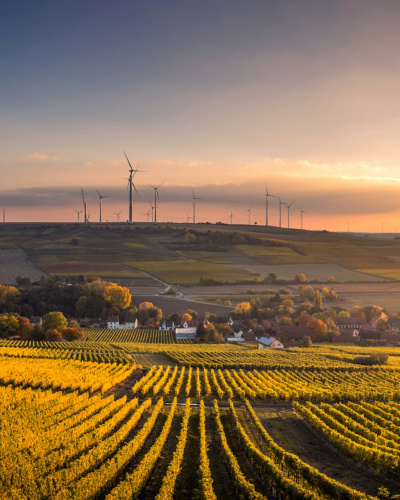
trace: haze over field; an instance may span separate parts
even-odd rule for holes
[[[265,224],[265,180],[271,193],[293,204],[290,227],[300,227],[300,208],[305,209],[304,228],[346,231],[394,232],[398,230],[399,156],[398,142],[400,119],[399,36],[400,4],[386,0],[341,0],[334,2],[316,0],[277,2],[251,1],[169,1],[126,2],[88,1],[31,2],[25,1],[3,5],[0,38],[3,65],[0,126],[1,162],[0,209],[5,207],[8,221],[72,221],[82,204],[80,186],[84,187],[92,222],[99,219],[97,190],[111,197],[103,200],[103,220],[117,221],[115,213],[121,211],[121,220],[128,219],[127,166],[122,150],[126,151],[133,165],[145,170],[134,178],[140,197],[134,199],[133,219],[144,221],[154,196],[149,184],[164,183],[160,189],[159,221],[185,221],[192,213],[192,188],[201,199],[196,205],[196,222],[228,222],[231,209],[238,224],[248,223],[248,207],[252,205],[251,223]],[[270,198],[270,225],[279,225],[277,200]],[[286,207],[281,224],[287,226]]]

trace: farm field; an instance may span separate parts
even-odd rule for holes
[[[275,498],[277,494],[286,499],[375,499],[381,486],[388,488],[393,495],[400,494],[397,444],[400,424],[399,384],[400,369],[368,369],[347,363],[347,370],[338,363],[335,368],[314,368],[311,359],[307,369],[299,371],[295,366],[264,371],[223,368],[211,369],[157,363],[167,354],[136,354],[148,371],[143,377],[135,364],[91,363],[60,359],[32,358],[29,350],[19,347],[19,357],[6,357],[4,340],[0,346],[0,416],[0,490],[4,499],[130,498],[225,499],[228,493],[233,498]],[[194,350],[194,346],[159,345],[167,349]],[[76,374],[86,372],[85,384],[77,385]],[[204,351],[224,351],[220,346],[201,346]],[[254,353],[254,349],[233,347],[228,350]],[[64,375],[62,387],[57,376],[61,368]],[[336,349],[320,348],[323,354]],[[342,436],[341,441],[334,441],[334,436]],[[334,425],[335,434],[328,430]]]
[[[229,227],[206,225],[189,226],[177,224],[150,226],[143,223],[133,226],[118,224],[107,225],[89,224],[6,224],[0,233],[0,247],[7,251],[25,251],[27,260],[21,259],[12,267],[8,267],[0,260],[0,275],[11,284],[17,275],[30,277],[34,280],[47,273],[68,276],[89,273],[106,278],[142,280],[147,276],[142,271],[158,278],[168,284],[193,285],[199,284],[201,279],[232,282],[247,279],[256,283],[273,272],[280,279],[292,280],[296,274],[304,273],[309,280],[318,279],[322,281],[333,275],[339,282],[378,282],[384,280],[399,279],[400,242],[391,238],[378,238],[336,233],[319,233],[282,230],[270,228],[267,233],[263,227],[253,228],[237,226]],[[188,228],[197,232],[197,242],[192,246],[185,244],[185,235]],[[235,239],[225,241],[224,234],[230,235],[235,234],[238,240],[250,239],[251,243],[236,244]],[[213,233],[216,241],[225,242],[221,244],[212,243]],[[31,270],[37,269],[38,276]]]
[[[384,304],[386,308],[393,312],[397,314],[400,310],[400,293],[398,292],[395,293],[391,292],[387,293],[371,292],[364,293],[340,293],[341,300],[340,304],[349,309],[354,306],[359,306],[364,307],[372,304],[377,305]]]
[[[204,261],[196,261],[183,260],[179,261],[172,261],[167,263],[163,262],[152,262],[128,263],[131,266],[147,272],[168,283],[179,284],[194,284],[199,283],[200,279],[212,279],[218,281],[234,281],[244,279],[254,279],[254,274],[250,271],[241,270],[234,267]]]

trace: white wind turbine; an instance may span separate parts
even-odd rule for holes
[[[287,208],[288,212],[288,228],[290,228],[290,217],[291,207],[293,203],[292,201],[290,204],[285,204]]]
[[[80,213],[82,213],[82,209],[81,211],[75,210],[76,214],[77,212],[78,224],[80,221]]]
[[[119,213],[115,213],[113,214],[117,216],[117,222],[120,222],[120,217],[121,211],[117,212]]]
[[[154,223],[157,223],[157,200],[160,201],[159,196],[158,190],[163,183],[162,183],[157,186],[150,185],[154,190]]]
[[[193,190],[192,189],[193,201],[193,216],[192,220],[195,225],[196,221],[195,214],[196,204],[196,200],[200,200],[203,198],[196,197]]]
[[[100,224],[102,221],[102,199],[105,198],[110,197],[107,195],[101,195],[98,190],[96,190],[99,196],[99,214],[100,212],[99,220]]]
[[[251,205],[248,210],[247,208],[248,216],[248,223],[250,226],[251,222],[251,215],[253,215],[251,209]]]
[[[280,199],[280,197],[278,193],[279,205],[279,225],[280,229],[282,227],[281,224],[281,212],[282,204],[286,204]]]
[[[229,216],[231,226],[233,222],[233,218],[236,218],[233,214],[231,209],[231,212]]]
[[[266,192],[265,191],[266,201],[265,200],[266,207],[266,224],[267,228],[269,224],[268,221],[268,197],[272,197],[276,198],[277,197],[273,195],[268,192],[267,184],[265,182],[265,186]]]

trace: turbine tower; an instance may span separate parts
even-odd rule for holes
[[[192,220],[194,224],[196,223],[195,216],[195,211],[196,203],[195,205],[196,200],[199,200],[203,198],[196,197],[193,190],[192,189],[193,201],[193,216]]]
[[[286,204],[280,199],[280,197],[278,194],[279,202],[279,228],[283,227],[281,225],[281,210],[282,204]]]
[[[302,209],[302,206],[301,208],[301,230],[303,230],[303,213],[308,213]]]
[[[232,209],[229,217],[230,221],[231,226],[232,224],[233,218],[235,218],[235,217],[232,212]]]
[[[81,211],[75,210],[75,211],[77,214],[78,220],[78,224],[80,221],[80,213],[82,213],[82,209]]]
[[[247,209],[248,213],[248,223],[250,226],[251,222],[251,216],[252,214],[251,209],[251,205],[249,209]]]
[[[158,190],[162,184],[162,183],[157,186],[150,185],[154,190],[154,223],[157,223],[157,200],[160,201],[159,196]]]
[[[132,214],[133,192],[133,188],[138,196],[139,196],[139,194],[133,182],[133,177],[134,177],[136,173],[140,171],[137,167],[137,169],[133,169],[127,156],[125,152],[123,151],[129,165],[129,176],[128,180],[129,198],[129,223],[133,223]]]
[[[187,217],[186,222],[189,223],[190,223],[191,218],[192,219],[187,212]]]
[[[117,216],[117,222],[120,222],[120,217],[121,211],[117,212],[119,213],[115,213],[113,214]]]
[[[99,222],[102,223],[102,199],[105,198],[110,197],[107,195],[101,195],[98,190],[96,190],[99,196],[99,207],[100,211]]]
[[[150,202],[151,210],[151,222],[155,221],[154,220],[154,207]]]
[[[276,198],[276,196],[272,195],[268,192],[267,184],[265,182],[265,186],[266,192],[265,191],[266,201],[265,200],[266,207],[266,224],[267,228],[269,226],[268,219],[268,197],[272,197]]]
[[[290,228],[290,217],[291,207],[293,203],[292,201],[290,204],[285,204],[287,208],[288,212],[288,228]]]
[[[86,223],[89,222],[87,215],[87,207],[84,195],[84,191],[82,187],[81,187],[83,203],[84,218],[84,222]]]
[[[150,209],[146,212],[148,213],[142,214],[145,215],[147,218],[147,223],[149,223],[150,213]]]

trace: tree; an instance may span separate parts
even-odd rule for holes
[[[33,327],[30,323],[29,319],[26,317],[21,316],[17,318],[19,325],[15,332],[15,335],[19,335],[22,339],[26,340],[30,340]]]
[[[344,317],[348,318],[350,317],[350,313],[347,311],[341,311],[338,313],[338,317],[340,318],[344,318]]]
[[[235,312],[239,313],[244,314],[250,310],[251,306],[249,302],[240,302],[242,303],[238,303],[235,308]]]
[[[132,298],[128,288],[120,286],[114,283],[104,288],[103,296],[104,300],[112,306],[118,307],[120,309],[124,309],[128,307],[131,303]]]
[[[188,322],[192,321],[192,316],[188,313],[184,313],[181,318],[181,322],[185,322],[186,321]]]
[[[290,326],[292,325],[292,321],[290,317],[284,316],[280,318],[278,324],[279,322],[279,326]]]
[[[232,334],[232,330],[227,323],[218,323],[214,325],[214,327],[221,336],[222,334],[222,337],[226,337]]]
[[[310,337],[308,336],[306,336],[303,340],[301,345],[303,346],[301,347],[307,348],[312,346],[312,342]]]
[[[186,245],[190,245],[196,243],[196,238],[195,234],[191,233],[192,232],[187,232],[185,235],[185,241]]]
[[[293,308],[294,304],[293,300],[288,298],[287,298],[283,300],[281,304],[286,307]]]
[[[323,340],[327,331],[327,326],[323,321],[316,318],[313,318],[308,324],[308,325],[313,331],[315,340]]]
[[[78,328],[69,327],[64,330],[62,335],[64,339],[69,340],[67,341],[81,340],[84,338],[84,334],[83,329],[79,328]]]
[[[1,315],[0,316],[0,338],[6,338],[14,334],[17,329],[18,329],[19,325],[18,318],[12,315],[3,314]]]
[[[380,319],[376,321],[376,328],[379,330],[384,331],[387,327],[387,321],[389,321],[385,318],[380,318]]]
[[[276,283],[277,279],[277,275],[274,273],[269,273],[266,280],[268,284],[269,283],[273,284]]]
[[[61,332],[55,329],[50,329],[45,332],[45,340],[48,341],[60,341],[62,340],[62,336]]]
[[[307,282],[307,279],[304,273],[298,273],[300,274],[296,274],[294,279],[295,283],[303,283]]]
[[[43,319],[43,328],[45,332],[48,330],[54,330],[63,331],[68,325],[68,321],[62,313],[57,311],[53,311],[46,314]]]
[[[323,309],[322,308],[322,298],[320,292],[317,290],[315,290],[314,295],[314,301],[313,305],[314,309],[319,310]]]
[[[230,306],[232,305],[230,300],[228,299],[226,300],[224,300],[224,305],[226,306]]]
[[[16,309],[15,304],[16,306],[19,296],[19,292],[16,288],[12,286],[0,285],[0,310],[5,312],[8,311],[15,311]]]
[[[298,288],[299,293],[302,300],[313,300],[314,298],[314,289],[309,285],[305,286],[302,286]]]
[[[329,340],[332,342],[334,337],[339,336],[340,332],[338,327],[330,317],[327,321],[326,326],[327,324],[327,332],[326,334]]]

